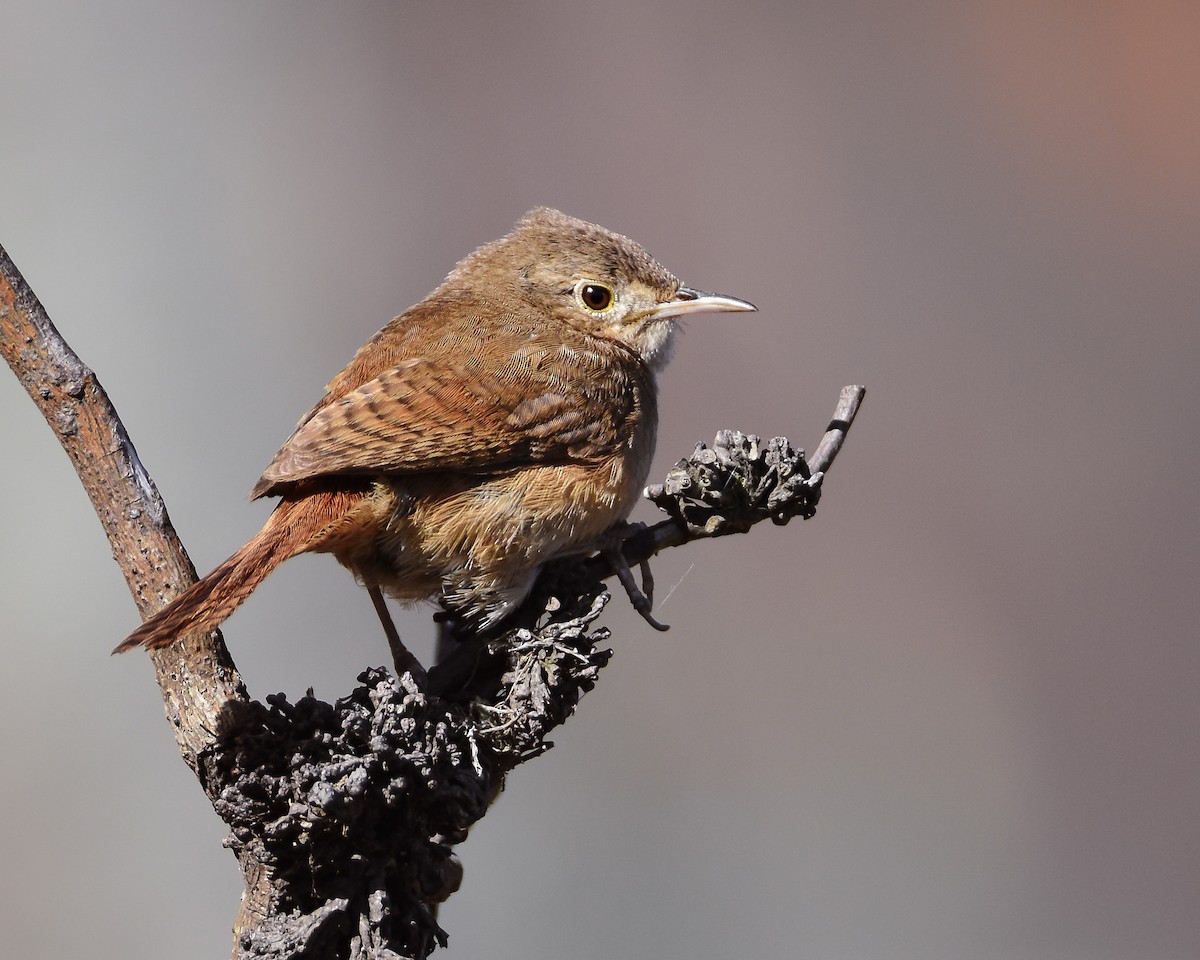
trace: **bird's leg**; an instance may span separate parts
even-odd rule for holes
[[[367,589],[388,641],[398,678],[407,672],[411,675],[418,688],[424,690],[427,686],[427,673],[419,661],[404,645],[393,622],[382,592],[378,586],[369,586]]]
[[[652,609],[653,604],[655,584],[653,575],[648,560],[643,560],[639,562],[639,572],[641,579],[641,590],[648,604]]]
[[[651,613],[654,588],[654,581],[647,561],[643,560],[639,564],[642,581],[641,589],[636,583],[632,572],[623,552],[623,543],[630,533],[643,525],[624,523],[610,529],[602,538],[598,548],[599,553],[607,559],[619,581],[625,590],[632,606],[650,626],[659,631],[669,630],[669,625],[661,623]]]

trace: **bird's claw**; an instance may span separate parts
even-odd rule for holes
[[[660,622],[651,614],[654,589],[654,581],[648,562],[644,559],[638,563],[642,581],[640,588],[635,581],[631,568],[623,553],[623,544],[631,528],[635,530],[637,525],[626,525],[610,531],[607,541],[600,548],[600,552],[608,561],[624,589],[633,607],[646,622],[657,631],[664,632],[670,629],[669,625]]]

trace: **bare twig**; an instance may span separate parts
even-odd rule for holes
[[[0,247],[0,351],[66,450],[102,523],[116,558],[143,617],[151,614],[196,580],[195,570],[173,528],[158,490],[144,469],[126,431],[97,378],[65,342],[6,252]],[[152,655],[166,711],[185,761],[206,781],[202,760],[231,715],[231,706],[249,699],[220,636],[215,632],[185,636],[181,642]]]
[[[840,450],[848,432],[866,395],[866,387],[859,385],[849,385],[842,388],[838,404],[825,434],[807,463],[814,474],[827,472]]]

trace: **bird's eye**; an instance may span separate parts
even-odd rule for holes
[[[576,287],[576,295],[582,305],[591,312],[600,313],[607,311],[612,305],[614,300],[614,292],[612,288],[596,281],[584,280],[578,283]]]

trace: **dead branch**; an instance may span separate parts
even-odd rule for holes
[[[332,706],[307,696],[292,704],[283,695],[251,702],[218,631],[190,636],[150,656],[180,751],[230,831],[226,844],[236,853],[247,888],[235,929],[236,958],[420,958],[445,941],[433,906],[457,890],[462,871],[451,850],[486,811],[509,770],[549,748],[548,733],[570,715],[609,658],[606,629],[593,626],[608,598],[601,581],[614,573],[610,557],[553,564],[521,611],[492,636],[462,633],[455,653],[430,671],[428,687],[380,668],[363,671],[356,688]],[[142,615],[152,614],[197,578],[158,494],[97,378],[66,344],[11,261],[0,248],[0,351],[59,437],[90,497]],[[692,539],[746,531],[756,522],[814,515],[824,473],[835,458],[865,391],[847,386],[831,426],[810,464],[781,437],[764,443],[751,435],[722,431],[711,448],[702,444],[648,494],[671,518],[651,528],[633,529],[622,548],[630,565]]]
[[[173,527],[157,489],[142,465],[124,426],[95,375],[67,345],[5,251],[0,246],[0,351],[66,450],[104,528],[116,560],[143,617],[155,611],[196,580],[196,572]],[[203,635],[190,635],[152,657],[167,713],[184,759],[204,782],[203,758],[214,745],[216,733],[233,705],[250,701],[218,632]]]

